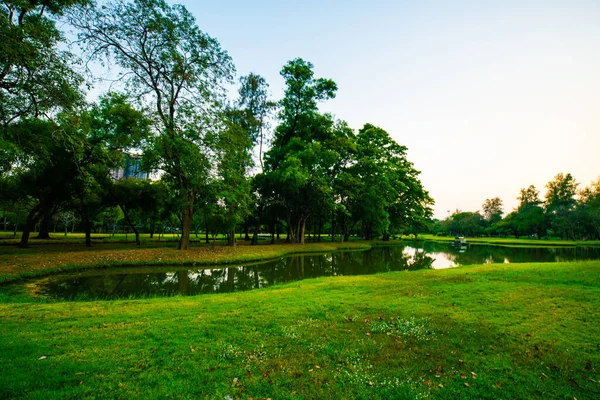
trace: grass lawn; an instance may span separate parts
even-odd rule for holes
[[[503,264],[306,280],[249,292],[125,301],[49,302],[0,295],[0,398],[188,398],[241,399],[416,398],[555,398],[600,399],[600,261],[575,263]]]

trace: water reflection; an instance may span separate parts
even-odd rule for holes
[[[394,271],[448,268],[460,265],[496,263],[567,261],[600,258],[600,248],[516,248],[473,245],[464,251],[439,243],[424,242],[405,246],[393,246],[377,247],[367,251],[347,251],[330,254],[295,255],[264,263],[221,268],[191,269],[154,267],[142,269],[118,269],[94,270],[49,277],[36,282],[39,293],[60,299],[103,298],[120,298],[150,296],[192,295],[208,293],[219,293],[248,290],[270,286],[281,283],[316,277],[367,274]]]
[[[306,255],[291,256],[264,263],[223,268],[199,269],[185,269],[169,268],[92,270],[79,273],[53,276],[37,282],[39,293],[61,299],[90,298],[122,298],[132,296],[167,296],[177,294],[190,295],[242,291],[265,287],[281,283],[316,277],[367,274],[382,272],[431,268],[434,259],[420,250],[412,254],[404,253],[401,247],[389,247],[385,246],[367,251],[337,252],[332,254]]]

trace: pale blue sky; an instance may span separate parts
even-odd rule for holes
[[[201,29],[217,39],[233,58],[239,76],[254,71],[269,80],[274,98],[281,98],[284,83],[278,73],[286,61],[299,57],[314,63],[317,76],[334,79],[339,87],[337,98],[323,105],[322,110],[333,112],[356,129],[368,122],[384,128],[400,143],[409,147],[409,158],[422,173],[422,182],[436,200],[435,215],[443,219],[449,210],[478,210],[485,199],[498,196],[504,201],[506,213],[516,206],[519,189],[533,184],[545,195],[544,185],[559,172],[570,172],[585,186],[600,174],[600,1],[421,1],[180,1],[194,14]]]

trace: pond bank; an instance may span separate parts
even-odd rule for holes
[[[539,247],[572,247],[576,246],[585,247],[594,246],[592,247],[600,246],[600,241],[596,240],[584,241],[560,240],[537,239],[521,238],[523,239],[511,238],[487,237],[466,237],[467,242],[475,244],[485,244],[499,246],[516,246]],[[422,234],[418,236],[417,240],[422,240],[446,243],[453,242],[456,238],[448,236],[437,236],[429,234]],[[413,236],[403,236],[403,240],[415,240]]]
[[[282,244],[250,246],[240,245],[235,247],[217,246],[208,246],[196,247],[186,251],[178,251],[173,245],[157,247],[151,244],[139,247],[132,245],[97,245],[91,248],[80,245],[41,245],[26,249],[6,246],[0,249],[0,284],[34,276],[82,269],[112,267],[177,265],[182,266],[206,266],[220,264],[224,265],[245,262],[264,261],[292,254],[322,252],[331,252],[339,250],[367,250],[377,242],[360,242],[334,243],[328,242],[300,244]]]

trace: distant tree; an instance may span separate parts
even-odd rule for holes
[[[575,238],[576,215],[572,212],[576,204],[575,196],[577,192],[577,188],[578,184],[569,172],[566,174],[560,173],[555,176],[554,180],[550,181],[546,186],[547,190],[546,196],[545,207],[550,219],[550,222],[554,230],[564,238]]]
[[[577,186],[579,185],[569,172],[566,174],[560,173],[555,176],[554,180],[550,181],[546,186],[547,190],[546,197],[546,207],[551,213],[559,208],[570,209],[576,204],[575,196],[577,192]]]
[[[583,189],[579,193],[579,199],[577,207],[577,210],[581,217],[582,222],[583,234],[584,238],[595,238],[600,239],[600,176],[599,178]]]
[[[521,235],[521,232],[518,221],[517,211],[512,211],[504,218],[496,223],[496,229],[498,233],[504,236],[511,235],[518,239]]]
[[[498,197],[490,199],[486,199],[484,203],[482,204],[483,216],[489,225],[492,225],[502,219],[503,210],[502,209],[503,205],[502,200]]]
[[[528,205],[538,205],[543,202],[539,199],[539,192],[534,185],[531,185],[527,188],[523,188],[520,190],[520,194],[516,199],[520,201],[519,209],[524,207]]]
[[[531,185],[527,188],[522,188],[518,197],[519,203],[513,222],[514,226],[521,234],[534,235],[540,240],[545,234],[548,227],[547,224],[547,217],[543,207],[541,207],[542,202],[539,198],[539,192],[534,185]]]
[[[166,189],[161,181],[155,182],[130,178],[115,182],[110,189],[107,202],[118,205],[125,220],[134,233],[137,246],[141,244],[139,231],[137,225],[142,223],[145,215],[151,215],[157,213],[164,200]]]
[[[477,212],[465,212],[457,210],[452,216],[451,230],[455,235],[474,236],[480,236],[484,232],[485,226],[485,221],[482,215]]]

